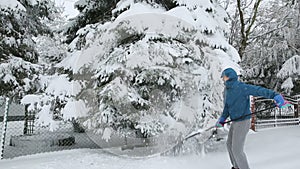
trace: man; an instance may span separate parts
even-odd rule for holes
[[[238,81],[238,75],[232,68],[228,68],[223,71],[221,76],[223,79],[225,84],[224,99],[224,108],[222,113],[219,119],[216,124],[216,127],[220,127],[224,126],[225,120],[229,117],[233,121],[230,127],[227,142],[227,147],[230,159],[232,165],[232,169],[249,169],[249,167],[246,155],[244,152],[244,145],[246,138],[246,136],[250,128],[251,123],[250,121],[251,117],[249,96],[262,96],[266,98],[273,99],[275,100],[277,106],[280,107],[284,106],[287,102],[283,98],[281,95],[273,91],[259,86],[249,85]]]

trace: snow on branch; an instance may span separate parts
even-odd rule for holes
[[[1,0],[0,3],[0,8],[5,9],[11,9],[16,11],[17,10],[21,10],[26,11],[26,9],[19,1],[15,0]]]
[[[300,56],[298,55],[296,55],[292,57],[285,62],[282,66],[281,70],[278,72],[277,77],[284,79],[284,78],[291,77],[299,77],[300,75]]]

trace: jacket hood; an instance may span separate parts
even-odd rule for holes
[[[224,75],[228,77],[230,79],[226,81],[225,84],[226,88],[230,88],[232,87],[234,83],[238,81],[238,76],[235,70],[231,68],[226,68],[228,69],[225,69],[222,73],[221,77],[225,76]]]
[[[224,75],[230,78],[228,79],[231,81],[237,81],[238,80],[238,76],[235,70],[231,68],[226,68],[228,69],[225,69],[222,73],[221,77],[225,76]]]

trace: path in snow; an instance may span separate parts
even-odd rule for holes
[[[3,169],[82,169],[181,169],[185,168],[192,169],[228,169],[231,167],[228,159],[227,152],[219,152],[209,153],[203,157],[195,155],[172,157],[165,157],[159,156],[150,158],[136,159],[113,156],[103,152],[102,150],[80,149],[82,150],[69,150],[65,151],[33,155],[0,161],[0,168]],[[300,126],[288,127],[264,130],[254,133],[249,134],[246,145],[246,152],[252,169],[296,169],[300,168]]]

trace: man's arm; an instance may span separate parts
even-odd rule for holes
[[[280,108],[287,107],[291,105],[288,101],[284,100],[283,96],[276,92],[272,90],[258,86],[245,84],[245,92],[249,95],[257,96],[261,96],[265,98],[272,99],[274,99],[276,103],[276,105]]]
[[[244,85],[245,93],[247,93],[247,95],[251,95],[257,97],[257,96],[261,96],[265,98],[272,99],[274,99],[274,97],[280,94],[272,90],[259,86],[252,85],[246,84]]]

